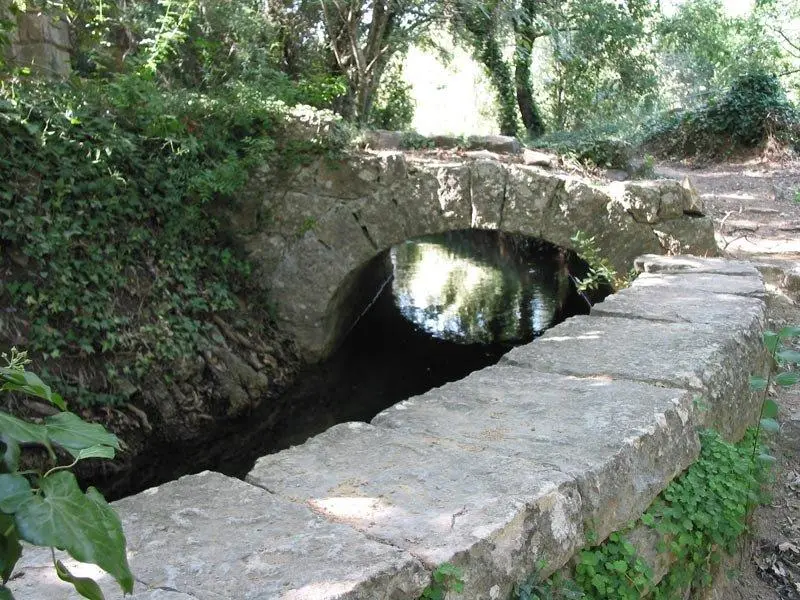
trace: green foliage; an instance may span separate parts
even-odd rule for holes
[[[652,577],[652,570],[637,554],[636,548],[621,533],[612,533],[603,545],[581,551],[580,558],[575,570],[575,584],[591,598],[614,600],[638,600],[647,588]]]
[[[11,593],[5,586],[22,552],[21,540],[34,545],[62,549],[78,561],[96,564],[114,578],[125,593],[132,593],[134,581],[127,561],[126,542],[119,518],[95,487],[82,492],[70,470],[81,460],[88,458],[113,458],[119,447],[119,440],[100,425],[87,423],[66,409],[65,402],[35,375],[25,370],[26,354],[12,349],[11,356],[1,355],[8,363],[0,368],[0,382],[2,391],[29,394],[48,401],[62,411],[44,419],[44,424],[29,423],[0,411],[0,441],[4,447],[0,471],[0,523],[3,533],[0,537],[0,569],[2,576],[1,593],[10,599]],[[98,585],[90,579],[74,577],[61,561],[55,561],[56,574],[62,580],[72,584],[80,595],[91,600],[103,600],[103,595]],[[52,467],[44,473],[37,470],[20,471],[20,454],[22,446],[38,445],[46,448]],[[56,448],[65,451],[73,460],[68,464],[58,466]]]
[[[574,581],[565,577],[560,573],[555,573],[549,578],[543,581],[535,571],[522,583],[516,585],[512,595],[513,600],[583,600],[587,595],[582,591]]]
[[[443,563],[432,572],[432,581],[423,591],[420,600],[445,600],[449,591],[459,593],[463,591],[464,584],[462,571],[459,568],[449,563]]]
[[[632,278],[620,277],[609,261],[602,253],[596,242],[595,237],[591,237],[579,230],[571,239],[577,255],[589,265],[588,274],[576,283],[579,292],[595,291],[605,286],[609,285],[616,290],[629,286]]]
[[[435,142],[434,140],[415,131],[407,131],[402,133],[400,144],[401,149],[415,150],[430,149],[435,148]]]
[[[535,146],[550,150],[559,154],[572,157],[582,163],[594,166],[624,170],[628,168],[634,149],[634,144],[631,140],[628,132],[610,128],[585,130],[577,132],[556,132],[536,139]]]
[[[779,44],[769,31],[773,26],[765,21],[765,11],[758,9],[745,16],[731,17],[722,0],[689,0],[680,5],[672,16],[664,18],[657,23],[657,49],[663,63],[662,82],[666,93],[679,101],[682,106],[691,108],[713,91],[727,88],[738,78],[752,72],[779,72],[785,68]]]
[[[234,294],[246,284],[249,268],[220,240],[219,225],[209,207],[212,200],[230,197],[245,184],[252,169],[278,157],[285,162],[298,161],[298,153],[318,151],[323,148],[283,146],[274,140],[287,110],[285,105],[252,89],[239,86],[212,96],[181,89],[167,91],[149,79],[122,75],[106,81],[78,80],[65,84],[13,80],[0,88],[0,245],[19,254],[16,263],[5,263],[13,272],[3,289],[4,302],[23,312],[30,323],[27,344],[46,358],[76,358],[102,354],[107,364],[106,383],[93,390],[103,394],[78,400],[106,402],[119,398],[122,381],[135,383],[152,369],[195,352],[206,330],[206,316],[238,306]]]
[[[772,138],[783,144],[796,144],[800,138],[800,122],[797,111],[787,99],[778,79],[773,75],[762,73],[751,73],[738,78],[723,95],[711,98],[706,105],[695,110],[672,114],[656,122],[648,136],[647,144],[666,154],[678,154],[682,156],[705,155],[717,155],[723,151],[739,148],[753,148]]]
[[[373,128],[399,131],[406,130],[411,126],[413,120],[415,105],[411,93],[411,86],[403,80],[402,62],[396,61],[385,72],[377,92],[375,102],[371,109],[369,124]]]

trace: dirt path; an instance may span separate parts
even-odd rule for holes
[[[800,286],[791,291],[792,280],[786,274],[795,271],[800,282],[800,162],[779,164],[754,162],[717,165],[696,169],[674,164],[661,164],[655,171],[661,176],[681,179],[688,176],[705,202],[707,213],[715,219],[718,245],[725,255],[754,261],[761,269],[769,289],[768,310],[769,328],[776,329],[788,324],[800,325]],[[776,398],[781,408],[782,429],[775,442],[775,454],[779,458],[771,504],[758,510],[755,518],[754,535],[747,541],[743,559],[730,570],[727,578],[711,596],[717,600],[800,600],[800,390],[776,390]]]

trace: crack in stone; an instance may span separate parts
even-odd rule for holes
[[[364,236],[372,247],[376,251],[380,249],[378,245],[375,241],[370,234],[366,225],[362,224],[356,212],[351,212],[352,215],[356,222],[360,227]]]

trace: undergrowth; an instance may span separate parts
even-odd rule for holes
[[[241,85],[226,87],[212,95],[180,89],[166,89],[148,78],[121,74],[105,81],[74,79],[64,84],[12,78],[0,83],[0,247],[4,263],[3,303],[25,319],[24,339],[18,341],[45,358],[79,359],[102,354],[106,360],[106,382],[77,398],[82,404],[122,400],[119,390],[136,383],[148,370],[194,352],[207,329],[206,316],[237,307],[235,294],[246,284],[249,268],[221,238],[219,223],[210,209],[211,202],[230,202],[246,183],[250,170],[279,158],[286,163],[323,148],[279,143],[287,105]],[[50,380],[62,392],[68,382]]]
[[[717,158],[733,152],[767,146],[771,142],[787,148],[797,148],[800,138],[800,116],[796,108],[788,99],[777,77],[771,74],[757,72],[741,76],[725,92],[711,97],[705,105],[696,109],[674,112],[658,118],[646,127],[645,147],[666,156]]]

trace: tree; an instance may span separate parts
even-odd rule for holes
[[[346,78],[348,90],[339,108],[342,115],[362,125],[368,118],[377,88],[388,63],[397,52],[405,50],[413,41],[421,39],[427,32],[428,26],[442,14],[444,3],[420,0],[320,0],[323,24],[327,42],[332,53],[334,71]]]

